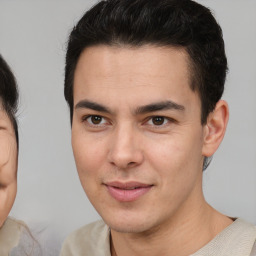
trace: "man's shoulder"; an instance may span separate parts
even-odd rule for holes
[[[203,256],[201,255],[214,256],[216,255],[221,256],[230,256],[228,255],[237,256],[256,256],[256,255],[252,253],[253,246],[256,240],[256,228],[254,225],[247,222],[243,220],[238,218],[231,225],[226,228],[220,233],[212,240],[206,245],[193,255],[191,256]]]
[[[235,222],[236,225],[233,225],[233,229],[230,229],[231,232],[231,230],[237,235],[233,237],[235,241],[235,238],[243,240],[248,243],[254,243],[256,239],[256,227],[255,225],[250,223],[246,221],[241,219],[237,219]]]
[[[61,252],[61,256],[72,256],[86,255],[95,256],[93,255],[101,256],[110,255],[109,234],[109,229],[107,225],[101,220],[86,225],[79,229],[71,233],[66,239],[63,244]]]

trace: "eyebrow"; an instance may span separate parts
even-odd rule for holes
[[[176,103],[172,101],[165,101],[161,102],[158,102],[142,106],[137,108],[135,112],[137,114],[143,114],[158,111],[166,110],[170,110],[174,109],[175,110],[184,111],[185,109],[186,108],[182,105]]]
[[[174,109],[175,110],[184,111],[185,109],[185,107],[172,101],[165,101],[161,102],[158,102],[142,106],[136,108],[135,113],[136,115],[148,113],[158,111],[166,110],[170,110]],[[112,111],[108,108],[107,107],[95,102],[87,100],[81,100],[75,105],[75,109],[86,108],[100,112],[109,113],[107,114],[112,114]]]
[[[87,100],[82,100],[80,101],[76,104],[75,109],[86,108],[101,112],[107,113],[110,114],[112,113],[108,108],[102,105],[95,102],[94,102]]]

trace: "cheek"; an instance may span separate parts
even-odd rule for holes
[[[200,170],[202,161],[202,157],[201,153],[202,147],[202,142],[200,138],[198,138],[198,133],[191,134],[188,136],[185,134],[180,133],[171,135],[156,141],[151,141],[146,147],[151,149],[147,151],[147,158],[151,165],[158,173],[163,183],[167,183],[180,184],[186,182],[192,178],[195,179]]]
[[[16,139],[12,136],[8,134],[2,134],[1,132],[0,137],[0,227],[7,217],[10,211],[15,199],[17,188],[17,180],[16,176],[17,170],[17,150]]]
[[[12,136],[4,134],[0,134],[0,185],[5,186],[6,186],[16,181],[17,163],[17,150],[16,141]]]
[[[104,200],[104,198],[101,199],[100,192],[101,194],[101,185],[102,179],[101,181],[102,173],[107,170],[106,163],[106,144],[103,139],[92,138],[94,137],[89,135],[84,135],[80,136],[75,131],[72,135],[72,145],[77,169],[80,181],[83,188],[88,198],[97,210],[97,205],[102,204],[101,200]]]
[[[9,160],[12,152],[14,149],[14,147],[12,139],[9,135],[4,134],[0,134],[0,167],[1,167],[8,163]]]
[[[149,164],[156,174],[159,191],[158,195],[159,195],[158,201],[162,202],[163,212],[169,213],[174,211],[192,194],[192,191],[198,191],[200,183],[200,176],[201,174],[199,161],[195,161],[195,157],[200,158],[200,146],[197,146],[188,140],[187,143],[177,142],[173,140],[168,140],[166,139],[151,149],[148,153],[147,157]]]
[[[86,183],[91,183],[91,178],[96,180],[99,174],[101,168],[103,167],[106,156],[105,149],[106,147],[103,140],[95,138],[89,135],[80,135],[76,132],[72,132],[72,146],[74,154],[76,164],[78,172],[82,185]]]

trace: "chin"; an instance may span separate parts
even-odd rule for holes
[[[130,224],[122,224],[112,223],[106,223],[110,228],[110,229],[120,233],[142,233],[148,230],[147,229],[145,226],[141,225],[137,226],[139,225],[133,224],[135,223],[128,225]]]
[[[105,218],[103,215],[103,218],[104,222],[109,226],[111,230],[122,233],[142,233],[147,231],[152,228],[153,224],[148,221],[148,216],[146,217],[142,217],[136,216],[136,218],[134,218],[128,214],[125,215],[127,216],[117,216],[113,214],[112,216],[109,216]]]

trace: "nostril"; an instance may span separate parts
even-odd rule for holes
[[[141,161],[129,161],[129,159],[127,158],[114,157],[116,158],[113,158],[108,162],[112,163],[110,164],[116,166],[118,169],[123,170],[132,168],[140,164]]]
[[[134,162],[129,162],[128,165],[130,167],[134,166],[135,165],[137,164]]]

